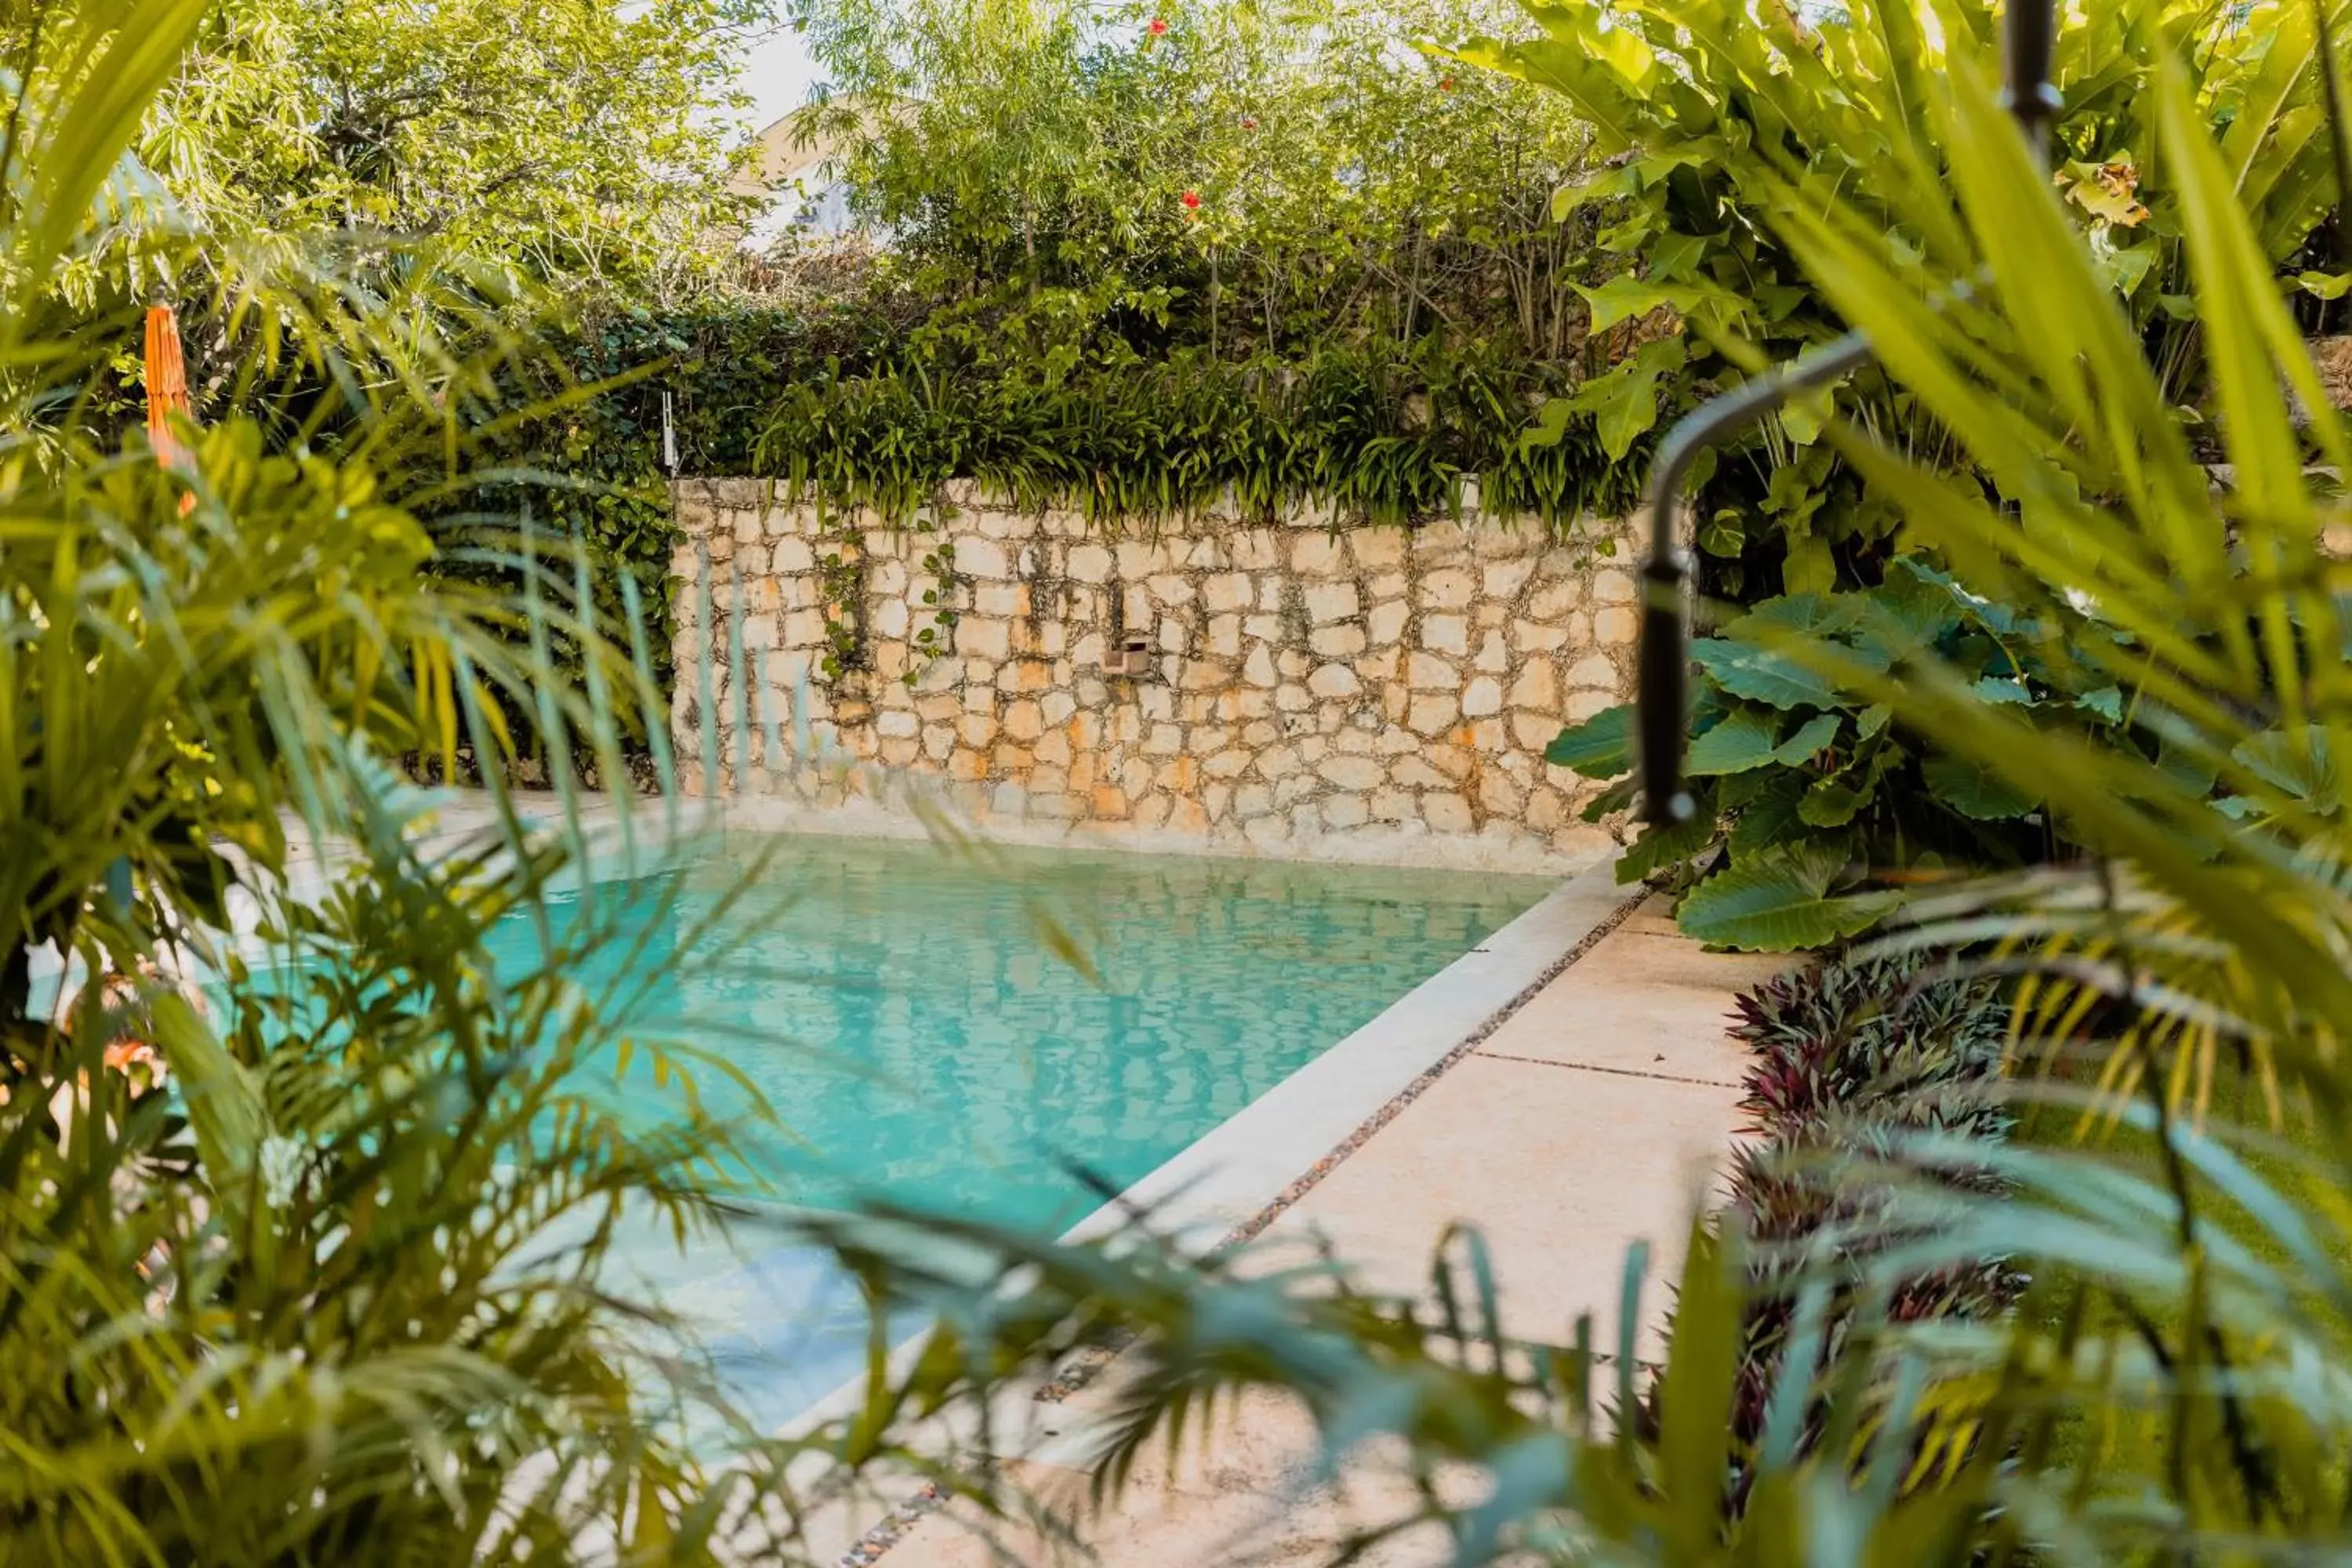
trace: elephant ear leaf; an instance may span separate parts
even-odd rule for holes
[[[2021,818],[2037,807],[2041,801],[1974,761],[1939,753],[1927,759],[1922,767],[1922,775],[1936,798],[1959,815],[1979,822]]]
[[[1650,826],[1619,859],[1614,875],[1621,885],[1644,879],[1656,872],[1676,867],[1704,852],[1715,839],[1717,827],[1717,814],[1703,800],[1689,818],[1667,826]]]
[[[1767,710],[1744,707],[1735,710],[1692,742],[1685,771],[1693,777],[1732,774],[1764,766],[1775,761],[1780,744],[1780,716]]]
[[[2234,749],[2231,755],[2252,774],[2284,795],[2323,815],[2333,816],[2342,805],[2341,781],[2334,763],[2326,730],[2309,725],[2299,731],[2273,730],[2256,734]]]
[[[1725,637],[1697,639],[1691,647],[1691,657],[1723,690],[1733,696],[1782,709],[1831,706],[1838,700],[1834,687],[1810,669],[1777,651]]]
[[[1632,743],[1633,705],[1623,704],[1607,710],[1562,731],[1545,751],[1546,761],[1588,778],[1612,779],[1627,773],[1633,768]]]
[[[1842,717],[1834,713],[1816,715],[1775,749],[1774,761],[1793,767],[1801,767],[1811,763],[1837,740],[1842,725]]]
[[[1834,896],[1830,889],[1846,863],[1843,850],[1829,845],[1791,845],[1738,860],[1693,889],[1677,910],[1677,921],[1685,933],[1713,945],[1753,951],[1795,951],[1819,947],[1854,935],[1878,922],[1896,907],[1897,894],[1888,889]]]

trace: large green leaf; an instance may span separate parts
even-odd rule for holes
[[[1563,431],[1566,414],[1575,412],[1591,413],[1606,455],[1613,462],[1623,459],[1636,439],[1654,426],[1657,417],[1660,380],[1685,364],[1685,352],[1679,337],[1654,340],[1606,374],[1589,380],[1570,397],[1556,400],[1546,408],[1543,421],[1523,444],[1539,445],[1559,439],[1550,425],[1557,408]]]
[[[2013,819],[2028,815],[2040,804],[2039,798],[2020,789],[1979,763],[1947,753],[1929,756],[1922,766],[1923,776],[1936,798],[1963,816],[1980,822]]]
[[[1705,851],[1716,837],[1718,817],[1710,804],[1702,801],[1689,818],[1667,827],[1648,826],[1619,859],[1615,870],[1616,879],[1623,885],[1644,879],[1657,872],[1676,868]]]
[[[1630,703],[1605,710],[1582,722],[1566,727],[1546,748],[1545,760],[1552,765],[1565,767],[1589,779],[1612,779],[1629,771],[1633,765],[1631,728],[1635,710]]]
[[[2327,731],[2316,726],[2307,726],[2296,731],[2270,730],[2252,737],[2233,749],[2231,755],[2254,775],[2293,799],[2327,815],[2340,809],[2342,799],[2341,779],[2333,759]]]
[[[1801,706],[1823,707],[1834,704],[1838,696],[1834,688],[1811,670],[1784,655],[1725,637],[1697,639],[1691,645],[1690,657],[1722,689],[1734,696],[1787,710]]]
[[[1727,841],[1734,858],[1744,857],[1805,835],[1805,827],[1799,816],[1800,803],[1809,791],[1805,776],[1793,771],[1780,771],[1761,775],[1767,782],[1740,808]]]
[[[1833,897],[1829,890],[1846,865],[1842,851],[1817,844],[1785,847],[1738,861],[1702,883],[1685,898],[1677,911],[1678,923],[1688,935],[1715,945],[1754,951],[1797,951],[1819,947],[1853,935],[1875,924],[1896,907],[1898,895],[1883,889]]]
[[[1694,777],[1737,773],[1776,762],[1780,742],[1779,716],[1766,709],[1741,706],[1696,738],[1690,747],[1685,772]]]
[[[1776,748],[1773,761],[1797,768],[1811,763],[1823,751],[1835,742],[1843,724],[1843,717],[1834,713],[1815,715]]]

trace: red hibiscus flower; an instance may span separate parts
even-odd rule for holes
[[[1438,85],[1440,91],[1452,92],[1454,88],[1454,79],[1447,75],[1440,79]]]
[[[1182,205],[1188,210],[1197,210],[1202,205],[1202,199],[1197,191],[1188,189],[1182,192],[1180,199]]]
[[[1165,19],[1155,16],[1150,19],[1148,26],[1149,32],[1155,37],[1164,36],[1169,31],[1169,25]]]
[[[1246,131],[1254,131],[1259,128],[1259,121],[1255,115],[1244,115],[1240,121],[1241,128]]]

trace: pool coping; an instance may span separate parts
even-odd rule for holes
[[[1565,879],[1524,912],[1063,1234],[1066,1244],[1102,1240],[1144,1219],[1159,1237],[1202,1248],[1245,1242],[1260,1234],[1638,908],[1652,889],[1616,882],[1617,855],[1612,854]],[[837,1561],[841,1568],[866,1568],[949,1494],[927,1483],[881,1521],[860,1534]],[[870,1375],[861,1372],[783,1426],[780,1436],[803,1436],[864,1407]],[[1076,1356],[1041,1388],[1013,1392],[1021,1404],[1054,1403],[1080,1386],[1117,1354],[1107,1348]],[[905,1376],[921,1352],[928,1336],[919,1335],[894,1349],[883,1366],[886,1378]],[[998,1431],[1024,1431],[1020,1447],[992,1458],[1012,1459],[1052,1438],[1051,1431],[999,1423]]]

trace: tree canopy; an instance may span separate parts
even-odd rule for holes
[[[772,20],[770,0],[219,0],[165,89],[149,108],[135,149],[187,218],[213,235],[244,241],[334,235],[361,252],[436,254],[566,289],[596,289],[665,303],[691,292],[719,273],[743,202],[727,189],[740,135],[729,112],[744,105],[734,80],[745,45]],[[10,29],[10,58],[28,58],[37,32],[58,35],[89,24],[82,5],[41,7]]]

